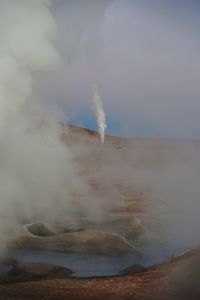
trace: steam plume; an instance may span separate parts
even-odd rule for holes
[[[1,242],[0,251],[7,245],[7,239],[13,234],[23,218],[35,218],[52,220],[63,211],[69,211],[70,193],[75,190],[75,186],[81,186],[77,181],[76,171],[70,151],[60,140],[61,128],[53,116],[48,116],[42,111],[40,103],[34,96],[34,78],[36,74],[54,69],[61,60],[53,45],[53,41],[55,30],[54,20],[50,11],[50,2],[46,0],[17,0],[13,1],[1,0],[0,5],[0,238]]]
[[[93,108],[96,115],[97,120],[98,130],[100,137],[102,146],[104,144],[105,134],[105,130],[107,126],[106,125],[106,116],[103,108],[103,104],[101,99],[99,95],[98,96],[97,87],[95,84],[94,88],[93,101]]]

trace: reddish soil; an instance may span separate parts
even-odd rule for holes
[[[194,265],[199,264],[200,250],[198,249],[189,252],[177,258],[171,260],[170,262],[161,264],[142,272],[123,276],[102,278],[86,279],[78,279],[72,278],[34,281],[30,282],[13,284],[12,285],[0,286],[0,299],[5,300],[17,300],[28,299],[32,300],[37,299],[59,300],[63,299],[72,300],[109,299],[116,300],[128,299],[133,300],[158,299],[165,300],[176,299],[180,300],[193,299],[200,300],[200,291],[198,284],[195,286],[190,284],[191,269],[196,277],[200,275],[198,268],[198,275],[194,269]],[[180,283],[180,274],[182,274]]]

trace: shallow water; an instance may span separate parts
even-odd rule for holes
[[[141,255],[137,257],[134,255],[119,256],[97,255],[92,255],[68,253],[58,252],[54,251],[23,249],[11,249],[7,255],[15,259],[19,262],[24,263],[22,262],[44,263],[56,265],[68,268],[75,272],[70,276],[79,277],[95,277],[119,275],[122,270],[136,264],[144,267],[148,267],[168,260],[172,257],[176,256],[186,251],[199,246],[198,242],[193,240],[181,243],[177,243],[165,234],[165,239],[159,231],[162,231],[161,224],[149,227],[148,238],[146,238],[137,245],[137,247]],[[0,269],[0,273],[6,272],[6,268]]]
[[[71,276],[80,277],[96,277],[118,275],[121,270],[132,265],[136,263],[135,256],[115,257],[108,256],[102,255],[90,255],[72,254],[47,251],[33,250],[13,250],[8,254],[20,262],[26,262],[45,263],[58,265],[64,267],[70,268],[74,272]]]
[[[14,249],[9,251],[8,255],[16,260],[21,263],[27,262],[38,263],[44,263],[56,265],[68,268],[73,271],[72,277],[95,277],[112,276],[119,275],[122,270],[135,264],[147,267],[160,263],[191,249],[191,247],[180,247],[171,251],[165,249],[165,247],[160,246],[156,248],[146,249],[145,248],[142,256],[137,258],[136,259],[135,255],[119,256],[111,257],[113,256],[99,255],[90,255],[82,254],[66,253],[51,251],[47,251],[24,249]],[[10,267],[5,266],[0,268],[0,273],[5,273],[9,271]],[[144,255],[146,251],[148,254]]]

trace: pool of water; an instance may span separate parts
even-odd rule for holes
[[[69,254],[49,251],[31,250],[13,250],[8,254],[20,262],[24,262],[43,263],[52,264],[68,268],[75,272],[70,276],[79,277],[92,277],[111,276],[120,274],[121,270],[137,263],[138,265],[139,261],[135,262],[135,256],[114,257],[102,255],[93,255]]]

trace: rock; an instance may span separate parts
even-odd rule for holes
[[[135,247],[119,234],[100,231],[90,230],[84,230],[86,231],[73,232],[52,236],[47,237],[25,236],[15,241],[13,245],[14,247],[30,249],[59,251],[64,252],[84,254],[97,254],[114,255],[133,254],[138,255],[138,252]]]
[[[29,262],[25,263],[20,263],[10,268],[6,271],[0,273],[0,284],[23,282],[42,279],[49,279],[64,278],[68,276],[73,273],[73,271],[67,268],[62,267],[60,266],[42,263],[34,263]]]
[[[128,267],[120,271],[121,276],[122,275],[126,275],[132,273],[144,271],[145,269],[143,266],[136,264],[133,265]]]
[[[18,265],[18,264],[17,260],[16,260],[11,257],[1,257],[0,260],[0,280],[3,277],[7,276],[7,275],[12,269]]]
[[[48,229],[47,225],[41,222],[40,223],[36,223],[25,225],[25,228],[31,233],[37,236],[48,237],[46,236],[51,236],[55,235],[55,232],[54,232],[49,229]]]
[[[73,271],[67,268],[55,265],[43,263],[37,263],[27,262],[25,263],[21,263],[12,269],[9,273],[11,275],[26,275],[24,274],[30,275],[41,278],[48,277],[49,279],[49,277],[69,275],[73,273]]]
[[[9,257],[2,257],[0,260],[0,265],[15,266],[19,263],[18,262],[17,260],[13,258],[8,256]]]

